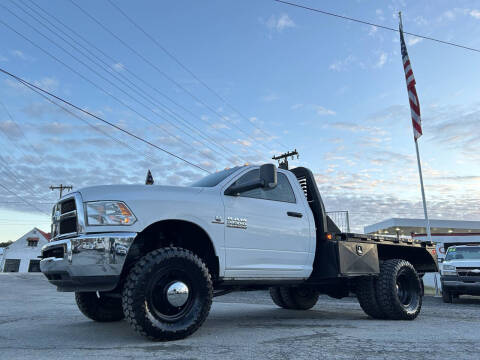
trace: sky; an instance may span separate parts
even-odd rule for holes
[[[301,158],[289,162],[293,166],[307,166],[313,171],[328,211],[349,210],[352,231],[363,231],[364,226],[393,217],[422,218],[423,212],[408,99],[397,33],[296,8],[270,0],[138,1],[115,0],[116,6],[141,27],[141,31],[107,0],[26,0],[5,0],[0,3],[0,67],[89,111],[210,172],[245,163],[269,163],[273,155],[297,148]],[[156,184],[185,185],[207,173],[69,107],[67,112],[7,76],[0,73],[0,209],[0,241],[15,240],[35,226],[48,231],[50,210],[59,193],[49,190],[49,185],[67,184],[77,188],[98,184],[143,183],[150,168]],[[429,214],[434,219],[480,220],[480,96],[479,53],[406,35],[407,44],[421,106],[423,134],[419,142]],[[477,1],[329,1],[297,0],[304,5],[394,28],[398,27],[398,11],[402,11],[404,30],[480,49],[480,6]]]

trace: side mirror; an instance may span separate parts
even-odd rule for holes
[[[276,187],[277,185],[277,169],[275,165],[273,164],[265,164],[260,167],[260,179],[263,183],[263,187],[267,189],[272,189]]]
[[[441,263],[445,262],[444,261],[444,258],[438,258],[438,262]]]
[[[272,189],[277,186],[277,169],[274,164],[265,164],[261,166],[260,165],[259,178],[251,181],[251,182],[238,185],[232,185],[225,191],[224,195],[236,196],[243,192],[254,189],[259,188]]]

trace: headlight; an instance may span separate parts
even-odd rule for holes
[[[132,225],[136,220],[136,218],[125,203],[116,201],[100,201],[96,202],[87,202],[86,207],[87,221],[88,225]]]
[[[456,270],[456,267],[452,265],[443,265],[443,270],[447,270],[454,271]]]

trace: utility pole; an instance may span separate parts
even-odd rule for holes
[[[279,168],[283,169],[288,170],[288,157],[292,157],[292,161],[296,155],[297,159],[299,158],[299,154],[296,149],[293,151],[292,151],[282,154],[278,156],[273,156],[272,158],[273,160],[277,160],[279,164]]]
[[[63,190],[66,190],[71,191],[73,188],[73,186],[69,186],[61,184],[58,186],[50,186],[50,188],[52,191],[57,190],[59,190],[59,198],[61,198],[63,194]]]

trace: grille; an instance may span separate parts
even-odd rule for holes
[[[61,201],[56,204],[53,209],[52,218],[52,235],[54,239],[62,235],[68,234],[77,233],[78,226],[77,213],[77,207],[75,197],[71,197]]]
[[[479,277],[480,275],[480,269],[477,267],[467,267],[461,268],[457,267],[457,274],[460,276],[469,277],[467,276],[472,276]]]

